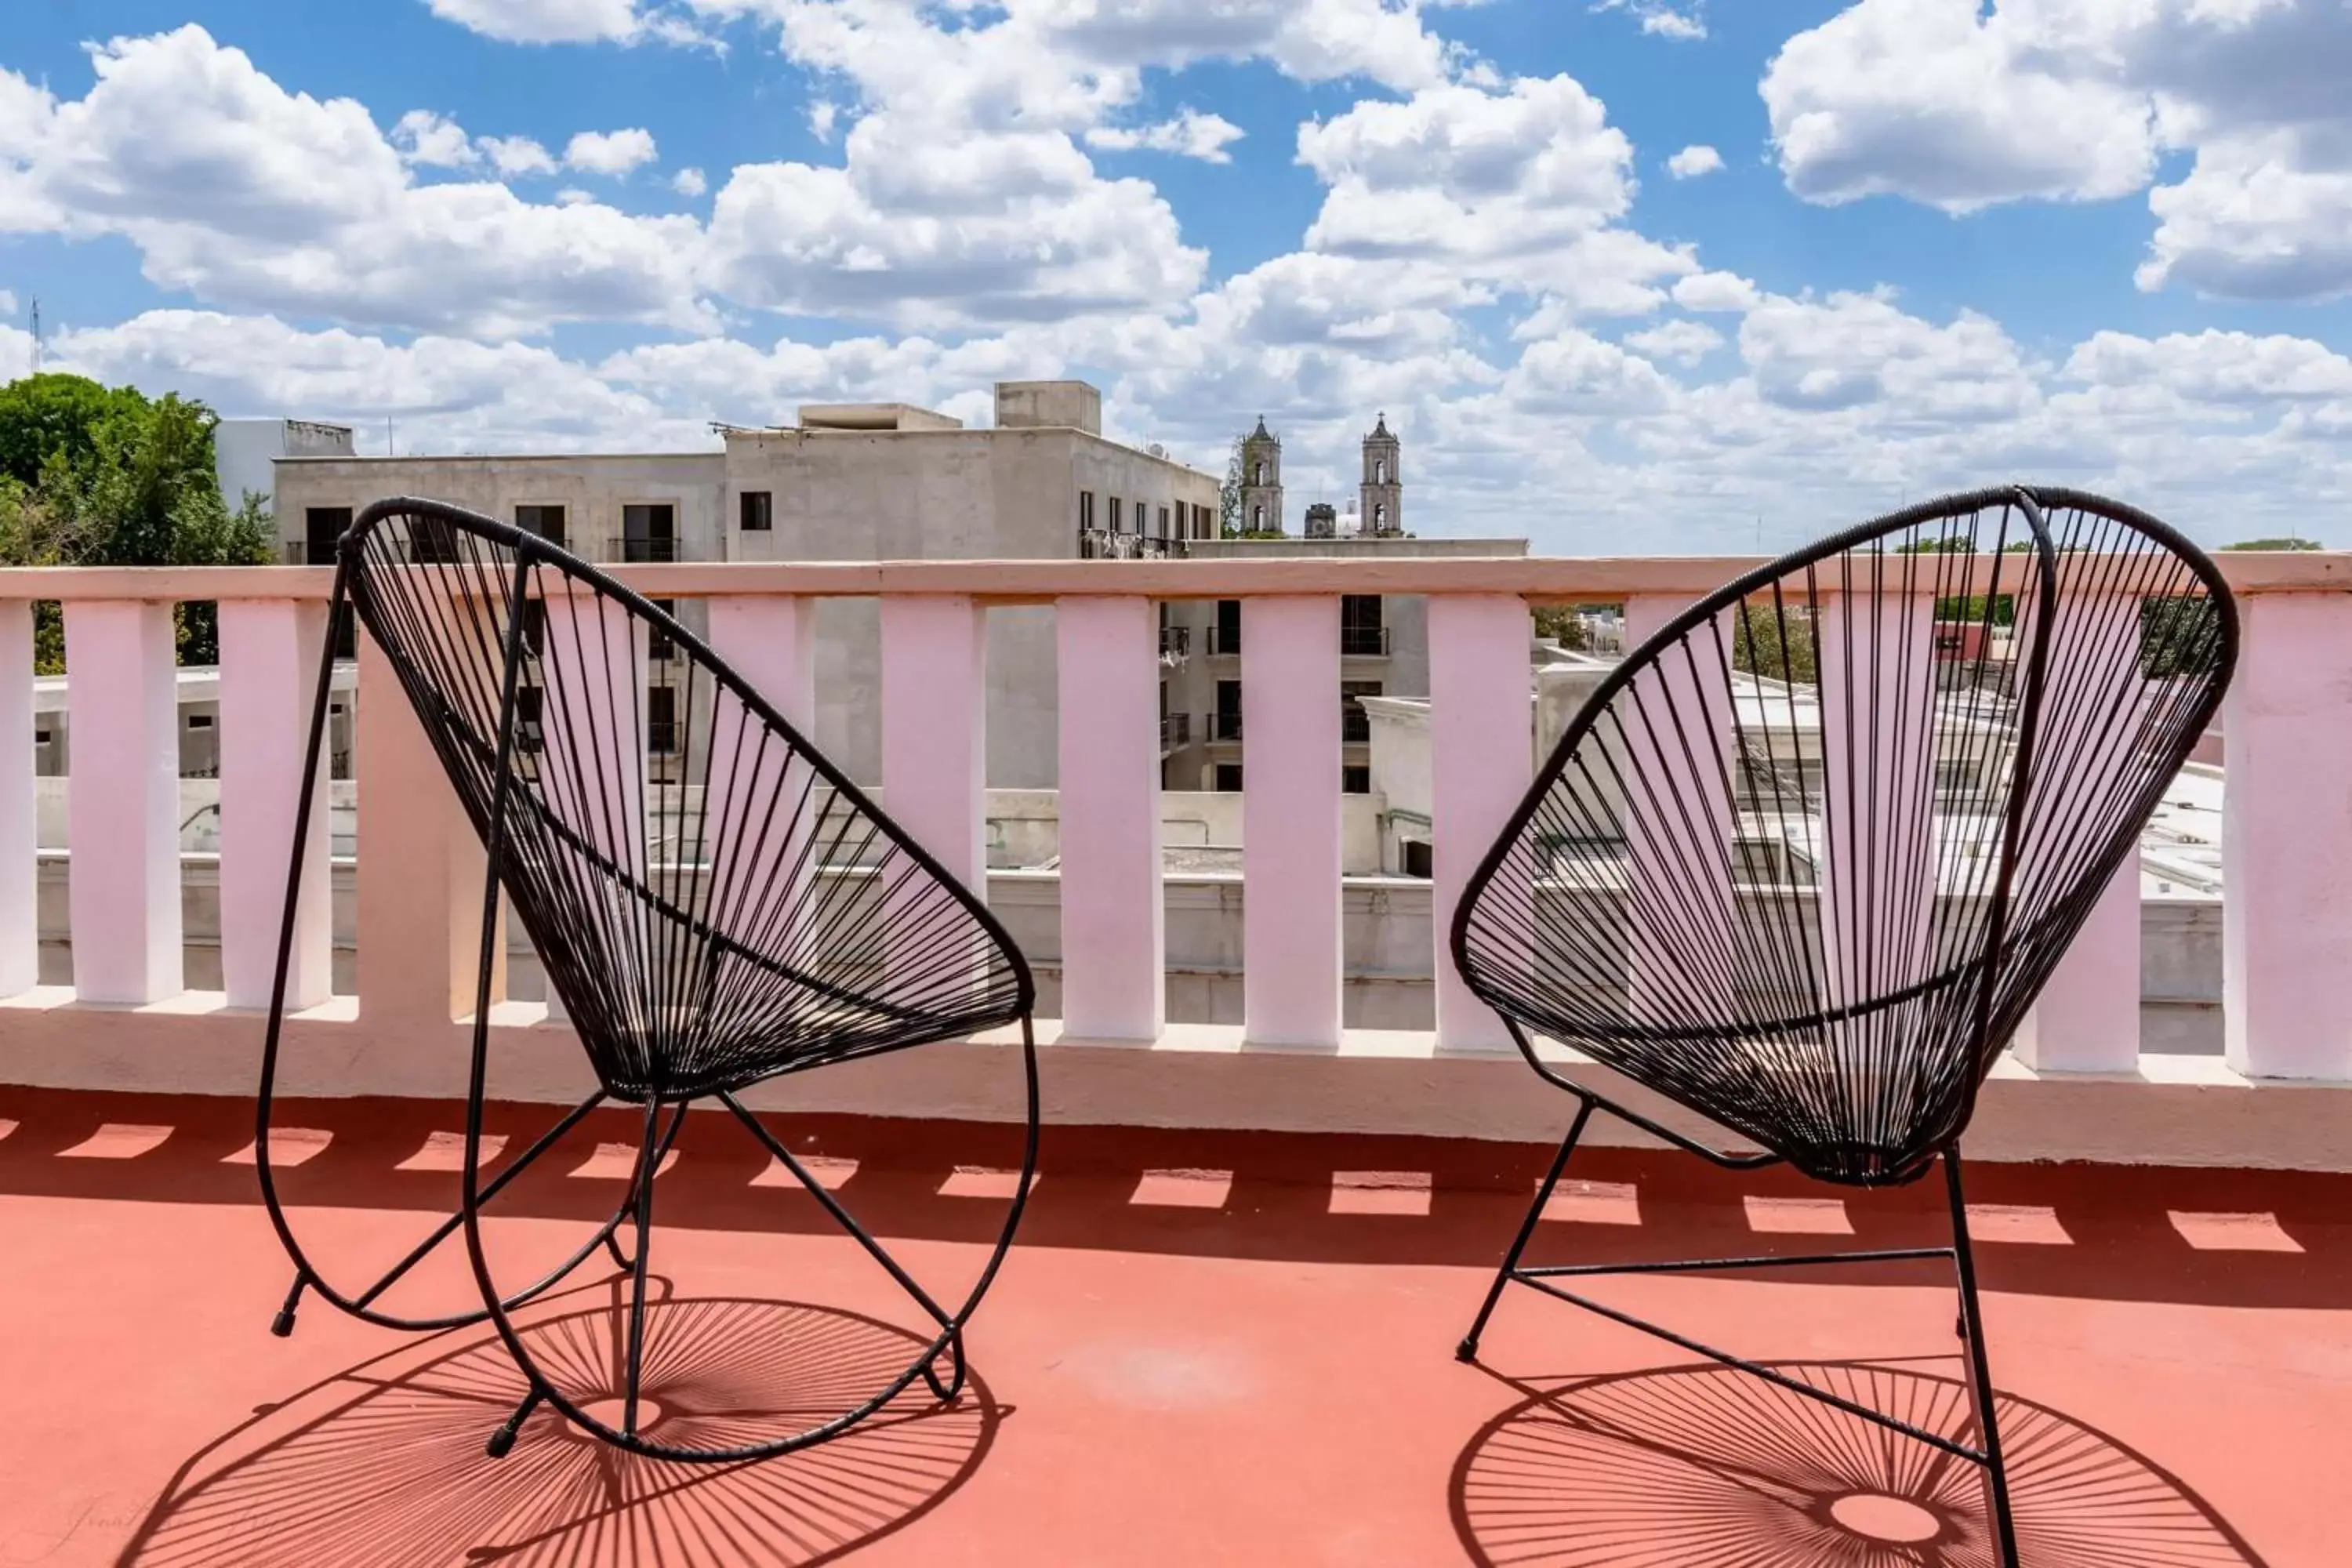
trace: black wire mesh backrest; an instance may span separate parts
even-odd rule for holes
[[[2077,491],[2008,490],[1947,498],[1864,525],[1741,578],[1677,618],[1610,674],[1564,733],[1516,818],[1466,889],[1453,931],[1456,963],[1474,992],[1524,1030],[1559,1039],[1826,1179],[1865,1184],[1909,1180],[1966,1125],[1979,1085],[2113,877],[2134,868],[2139,832],[2217,709],[2236,658],[2235,609],[2210,561],[2154,518]]]
[[[605,1087],[623,1099],[675,1098],[996,1026],[1025,1015],[1034,996],[1030,971],[996,921],[675,618],[575,558],[523,531],[440,503],[397,499],[368,508],[342,540],[341,584],[399,679],[478,832],[497,849],[503,886]],[[510,629],[520,630],[511,709],[502,704]]]

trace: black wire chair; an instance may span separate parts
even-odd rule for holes
[[[268,1209],[297,1271],[273,1331],[289,1334],[306,1291],[373,1324],[423,1331],[490,1321],[528,1380],[530,1393],[488,1446],[500,1456],[542,1401],[609,1444],[652,1458],[732,1462],[785,1452],[842,1433],[922,1377],[944,1402],[966,1381],[962,1328],[1001,1267],[1032,1186],[1037,1152],[1038,1096],[1030,969],[1000,923],[703,643],[668,614],[555,545],[515,528],[437,502],[401,499],[370,506],[341,539],[330,627],[353,609],[394,671],[486,849],[488,866],[459,1208],[389,1270],[357,1290],[338,1289],[295,1236],[272,1174],[269,1138],[300,857],[325,723],[334,636],[323,652],[259,1094],[257,1161]],[[724,1106],[908,1293],[938,1331],[905,1370],[871,1399],[803,1431],[719,1447],[677,1447],[648,1438],[639,1423],[656,1178],[696,1100]],[[950,1311],[916,1280],[738,1097],[762,1081],[1020,1022],[1027,1115],[1024,1160],[1003,1229],[969,1296]],[[600,1086],[488,1180],[482,1134],[500,892],[524,926]],[[481,1208],[605,1102],[643,1108],[633,1172],[621,1203],[578,1249],[534,1283],[501,1292],[484,1246]],[[610,1401],[567,1393],[534,1356],[512,1317],[603,1247],[628,1277],[627,1333]],[[384,1310],[381,1299],[460,1230],[483,1306],[428,1317]],[[649,650],[667,644],[660,704],[648,685]],[[618,1404],[617,1420],[590,1414],[589,1404]]]
[[[2113,878],[2137,856],[2137,836],[2217,709],[2236,660],[2236,611],[2212,563],[2177,532],[2143,512],[2074,490],[2013,488],[1932,500],[1839,534],[1738,579],[1672,621],[1607,677],[1565,731],[1514,819],[1469,881],[1451,933],[1455,962],[1471,990],[1501,1015],[1534,1070],[1579,1101],[1568,1133],[1458,1352],[1470,1361],[1506,1284],[1516,1280],[1984,1467],[2004,1562],[2017,1560],[1962,1195],[1959,1146],[1981,1082]],[[1588,1275],[1948,1258],[1956,1267],[1979,1439],[1965,1444],[1641,1321],[1559,1283]],[[1868,1188],[1913,1182],[1943,1159],[1954,1242],[1948,1247],[1601,1266],[1524,1267],[1520,1258],[1596,1108],[1733,1170],[1783,1163],[1824,1182]],[[1529,1037],[1548,1036],[1755,1146],[1730,1152],[1685,1136],[1537,1051]]]

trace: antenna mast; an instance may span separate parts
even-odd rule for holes
[[[37,295],[31,299],[30,311],[32,343],[32,374],[37,375],[42,373],[45,348],[39,302]]]

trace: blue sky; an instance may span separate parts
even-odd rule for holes
[[[2106,487],[2217,541],[2282,529],[2352,542],[2352,8],[2343,0],[16,0],[0,40],[0,376],[29,363],[28,307],[40,299],[52,364],[205,396],[225,412],[352,419],[419,451],[700,447],[710,421],[777,422],[803,400],[906,398],[982,420],[996,377],[1082,374],[1104,385],[1113,432],[1220,468],[1226,440],[1263,413],[1286,439],[1293,508],[1351,494],[1355,442],[1383,410],[1406,440],[1410,515],[1419,531],[1528,533],[1545,551],[1704,550],[1794,541],[1911,496],[2025,475]]]

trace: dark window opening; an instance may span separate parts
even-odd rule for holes
[[[1404,839],[1400,844],[1402,874],[1408,877],[1429,879],[1433,876],[1432,845],[1426,840]]]
[[[667,562],[677,559],[675,528],[676,510],[673,504],[625,505],[623,509],[624,562]]]
[[[1214,789],[1220,793],[1241,793],[1244,788],[1244,767],[1238,763],[1217,763],[1214,770]]]
[[[1382,601],[1379,595],[1345,595],[1341,604],[1342,653],[1362,657],[1377,657],[1387,651],[1385,628],[1382,624]]]
[[[1240,653],[1241,646],[1242,624],[1241,601],[1229,599],[1217,602],[1211,649],[1213,653],[1229,655]]]
[[[519,528],[559,546],[567,543],[566,510],[562,505],[517,505],[515,521]]]
[[[744,531],[772,531],[772,492],[746,490],[740,493],[739,504],[740,527]]]
[[[1108,526],[1110,532],[1116,534],[1123,531],[1123,503],[1121,498],[1113,495],[1108,501]]]
[[[659,756],[674,755],[677,749],[676,706],[676,689],[668,686],[654,686],[647,689],[647,749],[650,753]]]
[[[1342,769],[1342,793],[1352,795],[1368,795],[1371,794],[1370,773],[1369,766],[1354,765],[1344,765]]]
[[[1080,491],[1079,496],[1079,525],[1082,531],[1090,531],[1096,527],[1096,497],[1093,491]]]
[[[547,625],[546,602],[543,598],[532,597],[523,602],[523,638],[528,652],[534,656],[543,656]]]
[[[433,517],[417,517],[411,520],[409,539],[411,561],[417,563],[457,563],[460,559],[457,531],[446,521]]]
[[[304,545],[306,562],[311,565],[333,564],[338,540],[352,522],[353,510],[347,507],[315,507],[306,509]]]
[[[205,714],[190,714],[187,720],[187,728],[191,731],[205,731],[214,728],[214,716]]]
[[[1342,741],[1352,743],[1367,743],[1370,738],[1369,715],[1360,700],[1365,697],[1380,697],[1382,693],[1382,683],[1376,681],[1343,681],[1341,685],[1342,718]]]
[[[1213,717],[1213,739],[1223,741],[1239,741],[1242,737],[1243,707],[1241,681],[1234,679],[1217,681],[1215,711]]]
[[[648,657],[656,659],[665,659],[674,657],[676,650],[675,643],[667,627],[657,623],[649,623]],[[655,606],[667,616],[675,617],[677,611],[677,602],[673,600],[654,600]]]
[[[522,686],[516,689],[516,747],[522,753],[536,755],[543,750],[543,690],[538,687]]]

